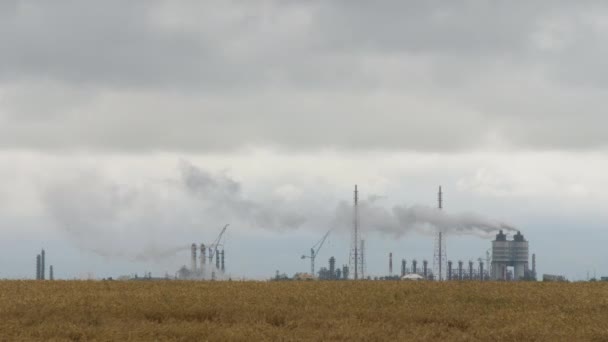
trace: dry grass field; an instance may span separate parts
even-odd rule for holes
[[[433,341],[608,341],[608,283],[490,283],[468,282],[456,283],[372,282],[167,282],[5,281],[0,283],[0,339],[8,341],[31,340],[146,340],[202,341],[321,340],[352,341],[356,340]]]

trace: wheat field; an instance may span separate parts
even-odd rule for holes
[[[352,341],[356,340],[433,341],[608,341],[608,283],[507,283],[453,282],[445,283],[388,281],[336,282],[234,282],[130,281],[1,281],[0,286],[0,332],[2,340],[82,340],[202,341],[323,340]]]

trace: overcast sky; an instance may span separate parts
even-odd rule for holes
[[[289,274],[308,270],[308,263],[299,259],[329,228],[336,228],[318,263],[334,255],[340,264],[348,262],[349,236],[341,208],[352,200],[352,185],[359,184],[362,198],[377,209],[361,220],[368,247],[368,269],[371,274],[385,275],[389,251],[399,258],[432,260],[432,238],[427,229],[402,226],[392,207],[435,206],[437,186],[445,186],[445,212],[516,226],[530,241],[531,252],[537,252],[539,273],[565,274],[573,279],[585,278],[588,272],[608,275],[608,253],[600,242],[608,237],[607,193],[608,179],[606,99],[608,86],[608,5],[600,1],[133,1],[2,0],[0,8],[0,278],[33,278],[36,252],[44,246],[60,277],[103,277],[147,271],[172,274],[189,259],[187,251],[160,258],[154,253],[196,242],[211,242],[224,223],[231,223],[226,247],[227,267],[234,277],[265,278],[278,269]],[[491,241],[478,231],[448,234],[448,259],[466,260],[484,257]]]

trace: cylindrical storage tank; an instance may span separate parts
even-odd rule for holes
[[[512,260],[514,268],[514,275],[513,273],[514,280],[519,280],[524,278],[525,276],[526,265],[528,264],[529,256],[529,252],[528,241],[525,240],[523,235],[519,232],[513,236],[513,241],[511,241],[511,246]]]

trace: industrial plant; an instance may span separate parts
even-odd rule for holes
[[[477,258],[476,262],[471,259],[467,261],[459,260],[455,261],[448,259],[446,251],[446,234],[440,227],[436,227],[434,240],[433,263],[431,268],[427,259],[409,261],[405,258],[401,259],[401,265],[399,274],[393,273],[393,252],[388,252],[388,274],[381,276],[366,276],[365,242],[362,238],[358,205],[359,191],[355,184],[353,202],[353,225],[348,265],[344,265],[341,269],[335,267],[336,259],[332,256],[329,260],[328,267],[323,267],[315,274],[315,260],[330,232],[326,233],[321,240],[310,249],[310,256],[303,254],[302,259],[310,258],[311,266],[311,273],[297,273],[294,279],[344,280],[348,279],[357,280],[415,280],[460,281],[468,280],[485,281],[511,281],[536,280],[536,255],[532,254],[531,268],[529,261],[529,243],[518,230],[509,241],[503,230],[499,230],[495,239],[491,243],[491,249],[486,252],[485,261],[482,257]],[[443,210],[443,192],[440,185],[438,193],[438,201],[437,210]]]
[[[406,253],[397,258],[396,253],[388,252],[388,263],[387,272],[369,274],[367,268],[365,240],[362,233],[359,206],[359,189],[355,184],[353,196],[353,223],[350,248],[346,262],[339,266],[335,257],[331,255],[326,266],[316,269],[316,261],[332,230],[327,231],[310,249],[310,253],[301,254],[301,259],[310,261],[310,273],[304,272],[297,273],[291,278],[277,271],[273,280],[410,280],[437,281],[511,281],[536,280],[536,255],[532,254],[530,263],[529,243],[520,232],[504,225],[505,231],[499,228],[489,249],[485,253],[485,257],[452,260],[447,257],[446,229],[437,224],[434,228],[434,242],[432,259],[420,258],[406,258]],[[174,277],[167,274],[161,278],[153,278],[149,272],[143,277],[118,277],[120,279],[152,280],[156,279],[197,280],[227,280],[231,278],[226,273],[225,234],[230,225],[226,224],[212,243],[193,243],[187,247],[190,252],[189,261],[176,271]],[[36,280],[47,280],[45,249],[36,256]],[[439,186],[436,208],[430,208],[432,213],[434,209],[443,216],[443,191]],[[54,280],[54,270],[52,264],[48,270],[48,279]],[[546,279],[564,280],[558,276],[545,276]],[[394,272],[394,265],[399,269]]]
[[[46,280],[46,254],[44,249],[42,249],[40,255],[39,253],[36,257],[36,275],[35,279],[38,280]],[[48,279],[50,280],[54,280],[54,272],[53,265],[49,265],[49,275]]]
[[[222,280],[226,278],[225,267],[225,251],[223,248],[222,238],[229,225],[228,224],[223,227],[215,241],[207,246],[203,243],[201,243],[199,248],[196,243],[192,243],[190,251],[191,260],[190,261],[190,267],[182,266],[177,272],[176,279],[185,280]],[[197,253],[200,249],[200,254],[197,258]]]

